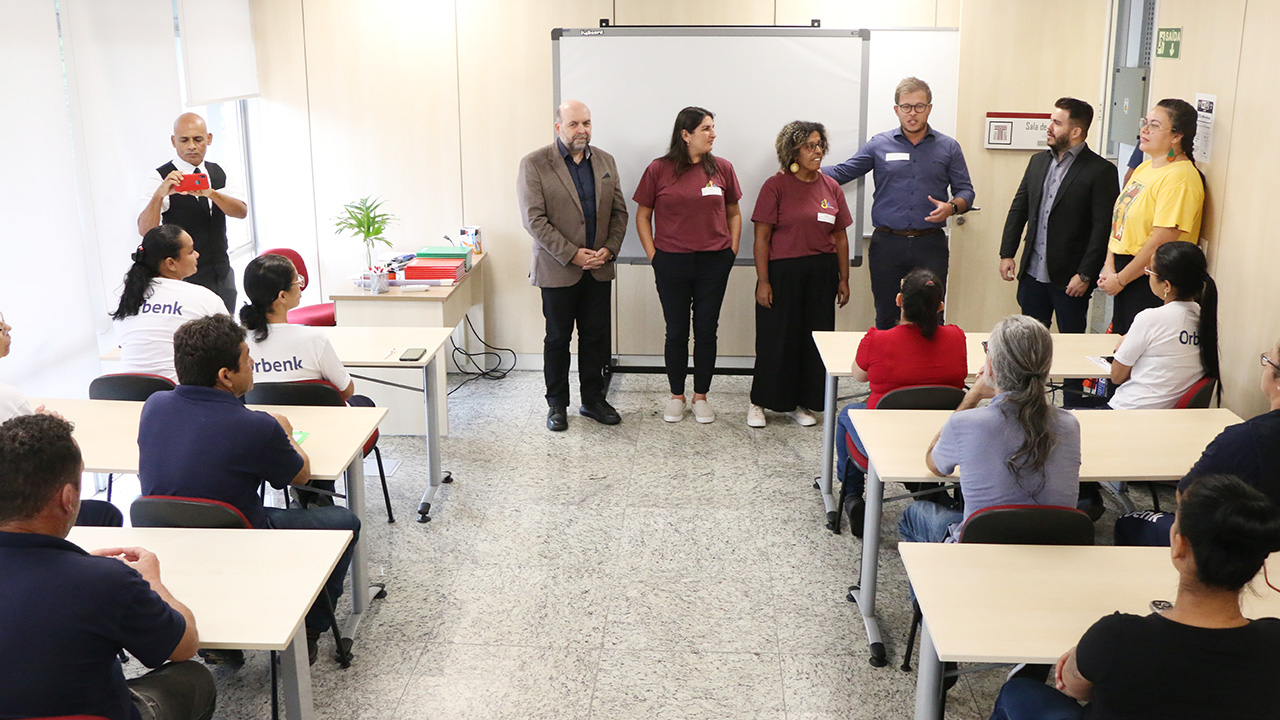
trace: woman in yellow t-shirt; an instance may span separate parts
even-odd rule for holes
[[[1153,159],[1143,163],[1136,169],[1115,203],[1111,237],[1106,260],[1099,279],[1099,287],[1115,298],[1112,332],[1126,334],[1137,312],[1162,305],[1162,301],[1151,292],[1143,272],[1160,244],[1178,240],[1198,243],[1204,196],[1203,179],[1194,164],[1193,148],[1197,125],[1197,112],[1191,104],[1179,99],[1163,99],[1143,118],[1139,148]]]

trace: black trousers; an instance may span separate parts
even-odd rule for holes
[[[869,271],[876,313],[876,329],[889,330],[898,324],[901,314],[896,302],[902,279],[912,270],[919,267],[930,269],[937,275],[945,288],[949,261],[949,250],[947,235],[941,229],[915,237],[899,236],[877,230],[873,233],[868,253]]]
[[[1058,331],[1064,333],[1083,333],[1086,329],[1090,297],[1088,293],[1080,297],[1073,297],[1067,294],[1065,290],[1046,283],[1039,282],[1028,274],[1024,274],[1018,281],[1017,300],[1023,313],[1039,321],[1048,328],[1054,315],[1057,315]]]
[[[838,260],[836,254],[824,254],[770,261],[768,265],[772,297],[771,308],[765,308],[756,303],[755,371],[750,396],[752,403],[777,412],[789,412],[800,406],[812,409],[822,409],[824,400],[825,368],[812,336],[814,330],[834,330],[836,297],[839,281]]]
[[[1149,282],[1144,274],[1124,287],[1114,298],[1112,326],[1112,333],[1120,335],[1127,334],[1136,315],[1143,310],[1161,306],[1164,302],[1151,291]],[[1133,261],[1135,256],[1116,254],[1114,258],[1115,269],[1117,273]]]
[[[684,395],[688,364],[688,345],[691,310],[694,339],[694,392],[704,394],[709,391],[716,364],[718,319],[735,255],[731,248],[720,251],[685,253],[668,253],[656,250],[652,263],[657,290],[664,314],[665,326],[664,360],[671,394]]]
[[[576,322],[578,333],[578,371],[581,403],[585,405],[605,400],[604,370],[610,355],[611,323],[611,283],[594,280],[590,272],[584,272],[581,280],[572,286],[541,289],[545,322],[544,357],[544,375],[546,386],[546,397],[549,407],[567,407],[569,403],[570,342]]]

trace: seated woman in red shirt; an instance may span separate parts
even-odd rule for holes
[[[866,454],[845,410],[852,409],[875,408],[885,394],[898,388],[923,385],[946,385],[964,389],[968,371],[965,333],[955,325],[939,325],[938,316],[943,308],[944,287],[936,275],[928,269],[918,268],[905,275],[897,299],[901,312],[900,324],[888,330],[869,329],[858,349],[852,371],[855,380],[870,383],[870,395],[865,403],[853,403],[842,409],[838,417],[835,445],[837,457],[837,477],[843,483],[852,483],[843,490],[853,533],[860,537],[862,529],[860,519],[865,476],[850,460],[846,438],[851,438],[858,450]]]

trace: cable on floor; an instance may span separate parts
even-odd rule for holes
[[[450,338],[452,349],[451,357],[458,372],[470,376],[446,394],[451,395],[466,384],[478,379],[501,380],[516,368],[517,355],[513,349],[492,346],[483,339],[475,329],[469,316],[465,316],[466,324],[470,331],[487,350],[477,352],[470,352],[460,347]],[[504,356],[500,353],[510,353],[510,367],[502,368]],[[485,369],[488,358],[494,358],[497,363],[493,369]],[[477,368],[476,370],[465,369],[464,364]],[[483,362],[477,362],[475,358],[481,358]],[[465,359],[460,363],[459,355]]]

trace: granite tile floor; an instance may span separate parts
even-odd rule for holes
[[[660,418],[666,379],[653,375],[618,375],[609,396],[624,418],[621,426],[605,427],[570,412],[568,432],[547,432],[541,373],[515,371],[503,380],[470,382],[450,396],[451,435],[442,441],[444,463],[457,480],[438,493],[429,524],[413,522],[425,480],[425,450],[422,438],[382,436],[383,453],[403,462],[389,481],[399,521],[389,526],[381,512],[376,476],[368,478],[369,511],[361,541],[368,543],[372,576],[387,583],[388,598],[375,602],[358,632],[353,665],[344,671],[331,659],[331,635],[321,639],[321,660],[312,668],[317,718],[435,718],[452,720],[697,719],[839,720],[912,717],[915,674],[899,670],[910,617],[906,577],[896,550],[896,523],[903,505],[889,505],[883,526],[880,614],[891,664],[879,669],[869,665],[860,615],[844,595],[855,574],[862,543],[847,532],[837,536],[825,530],[819,493],[812,487],[820,459],[821,427],[803,428],[776,414],[762,430],[745,425],[749,377],[716,377],[711,396],[719,417],[713,424],[666,423]],[[251,652],[242,668],[214,667],[219,689],[219,718],[269,716],[267,653]],[[987,718],[1002,676],[990,672],[964,676],[948,696],[948,719]],[[1097,526],[1106,535],[1118,508],[1110,498],[1108,514]],[[845,381],[840,390],[847,395],[865,389]]]

